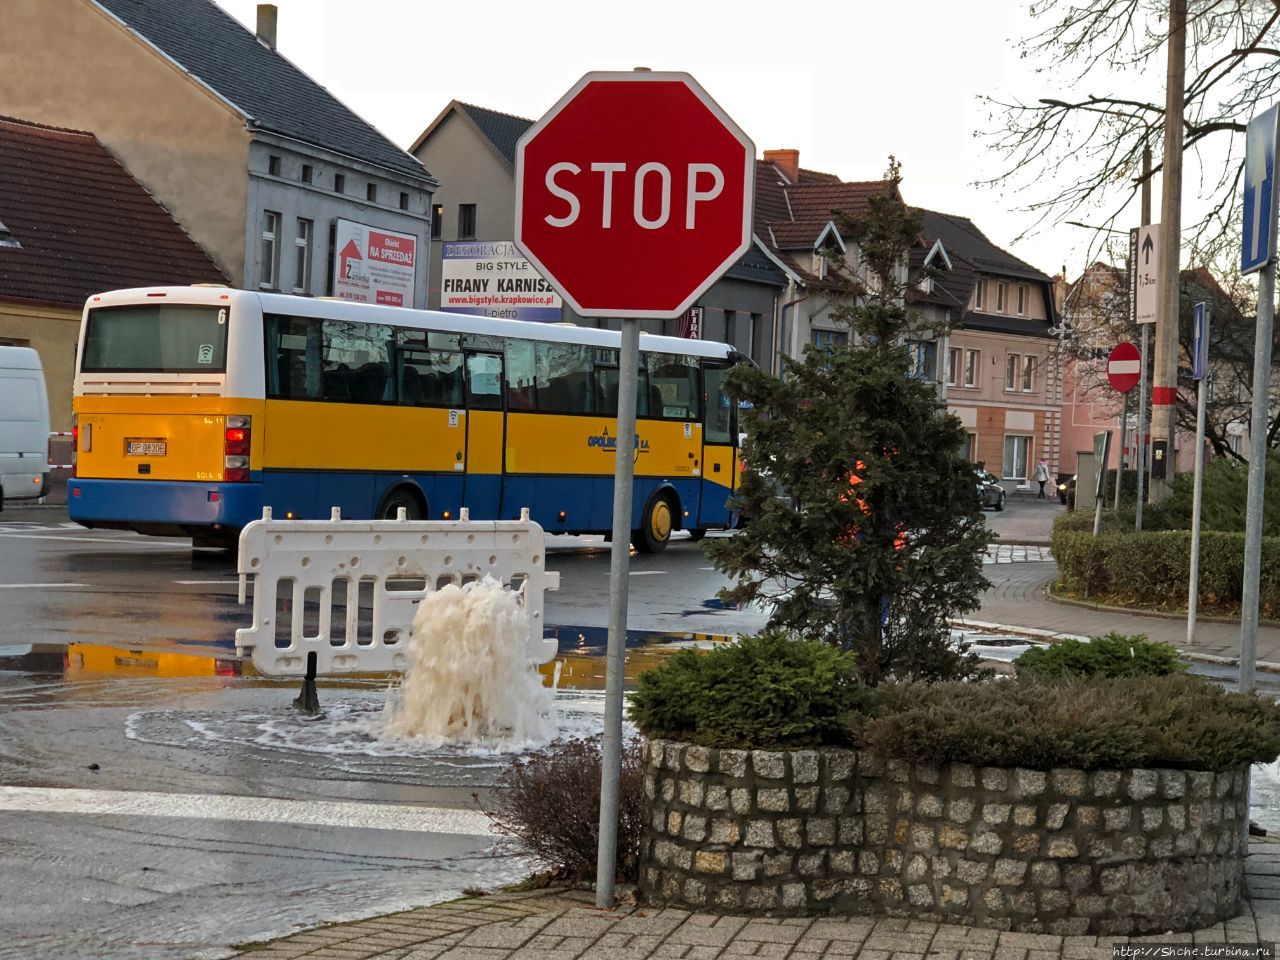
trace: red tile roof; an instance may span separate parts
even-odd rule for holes
[[[49,127],[0,116],[0,218],[19,246],[0,244],[0,298],[79,306],[93,292],[126,287],[227,281],[208,256],[91,133]]]

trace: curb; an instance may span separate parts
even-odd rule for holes
[[[951,626],[961,629],[979,630],[1023,637],[1048,643],[1053,643],[1069,640],[1087,641],[1089,637],[1083,635],[1063,633],[1050,630],[959,618],[949,620]],[[1239,658],[1184,650],[1177,647],[1180,657],[1188,661],[1220,666],[1239,667]],[[1280,673],[1280,662],[1258,660],[1255,664],[1256,670],[1272,673]]]
[[[1153,617],[1163,619],[1186,621],[1187,612],[1149,610],[1141,608],[1133,608],[1092,603],[1088,601],[1059,596],[1054,593],[1051,584],[1046,588],[1046,595],[1051,602],[1062,605],[1094,610],[1102,612]],[[1197,622],[1215,623],[1233,625],[1240,625],[1240,618],[1197,613]],[[1280,627],[1280,621],[1260,619],[1259,626]]]

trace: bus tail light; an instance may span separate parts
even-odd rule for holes
[[[251,436],[251,418],[246,416],[229,416],[225,419],[224,442],[224,482],[245,482],[249,480],[249,471]]]

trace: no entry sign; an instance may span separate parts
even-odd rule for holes
[[[750,247],[755,153],[752,142],[688,74],[637,71],[588,73],[518,142],[516,163],[516,245],[581,316],[677,318]]]
[[[1119,393],[1126,393],[1138,384],[1140,378],[1141,366],[1139,349],[1132,343],[1124,342],[1115,346],[1109,355],[1107,366],[1107,374],[1110,385]]]

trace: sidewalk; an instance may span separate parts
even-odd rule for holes
[[[249,948],[239,955],[254,960],[534,960],[712,960],[757,957],[772,960],[824,960],[829,957],[872,960],[1112,960],[1112,944],[1130,942],[1130,938],[1025,934],[946,924],[875,917],[777,919],[692,913],[683,910],[628,906],[603,911],[594,906],[594,894],[580,891],[554,890],[489,896],[457,901],[349,924],[324,927]],[[1240,917],[1191,934],[1133,938],[1133,942],[1224,943],[1274,942],[1280,939],[1280,845],[1265,841],[1251,843],[1245,869],[1249,901]]]
[[[1057,576],[1056,562],[1046,561],[985,566],[983,571],[992,584],[983,596],[981,609],[971,619],[1010,626],[1023,627],[1066,634],[1092,636],[1114,631],[1131,634],[1146,634],[1150,639],[1171,643],[1184,653],[1239,658],[1240,628],[1238,623],[1197,622],[1195,642],[1187,643],[1185,620],[1159,617],[1136,613],[1106,611],[1053,602],[1048,596],[1048,587]],[[1257,657],[1259,661],[1280,662],[1280,627],[1260,626],[1258,632]]]

